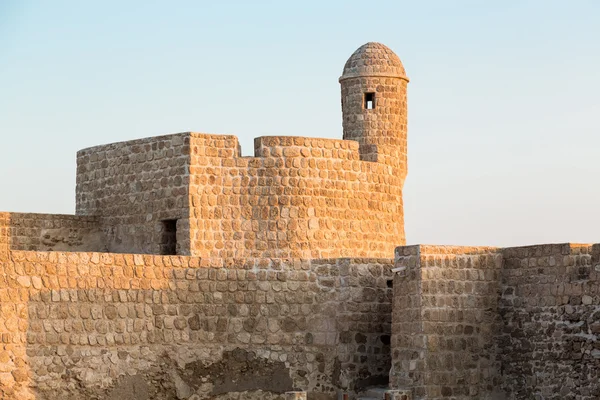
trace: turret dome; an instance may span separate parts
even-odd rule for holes
[[[369,42],[360,47],[350,56],[345,65],[340,80],[362,76],[381,76],[401,78],[408,81],[403,64],[400,59],[393,51],[383,44],[375,42]]]

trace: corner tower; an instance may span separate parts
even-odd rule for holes
[[[407,142],[407,87],[408,79],[401,61],[395,53],[383,44],[370,41],[357,49],[346,62],[342,75],[339,79],[341,86],[341,99],[343,119],[343,139],[357,141],[360,145],[360,152],[362,160],[381,162],[395,167],[394,174],[404,180],[407,170],[406,156]]]

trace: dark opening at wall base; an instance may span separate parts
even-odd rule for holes
[[[162,220],[161,238],[160,249],[160,254],[165,255],[177,255],[177,219]]]

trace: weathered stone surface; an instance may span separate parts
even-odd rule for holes
[[[501,249],[486,247],[418,246],[397,247],[395,263],[390,259],[396,246],[405,244],[402,193],[406,172],[407,115],[406,92],[408,80],[399,57],[380,43],[367,43],[350,57],[340,78],[342,101],[344,140],[276,136],[256,138],[254,157],[241,157],[237,137],[189,132],[93,147],[77,154],[77,215],[0,213],[0,399],[148,399],[281,400],[306,396],[311,400],[336,400],[338,393],[354,395],[373,386],[394,388],[387,396],[396,399],[600,399],[600,246],[563,244]]]
[[[99,218],[89,216],[22,213],[4,213],[6,228],[2,228],[2,221],[0,221],[0,250],[2,246],[2,230],[5,229],[6,244],[10,249],[17,250],[48,251],[107,251],[104,234],[100,231]]]
[[[562,244],[500,249],[487,247],[411,246],[397,248],[395,265],[398,270],[394,282],[392,338],[392,370],[390,377],[392,387],[411,388],[416,398],[436,399],[449,398],[473,399],[492,398],[525,399],[535,398],[554,399],[573,398],[591,400],[600,395],[600,364],[595,352],[600,336],[595,324],[600,317],[598,274],[592,266],[600,262],[600,246]]]
[[[503,326],[496,343],[503,368],[502,388],[514,398],[577,399],[595,399],[600,397],[600,362],[593,352],[599,348],[600,333],[592,328],[600,317],[600,274],[592,268],[600,262],[600,246],[594,245],[563,244],[534,246],[507,249],[503,250],[504,264],[498,311],[502,318]]]
[[[203,266],[204,260],[181,256],[155,256],[143,258],[140,267],[154,273],[136,275],[133,270],[135,256],[114,254],[11,251],[9,260],[1,264],[0,294],[9,293],[0,306],[0,372],[3,394],[33,387],[44,398],[64,398],[82,399],[93,395],[102,398],[187,398],[194,396],[203,399],[245,393],[252,398],[283,398],[284,392],[299,388],[333,398],[339,389],[358,390],[362,382],[378,382],[387,377],[390,363],[390,346],[382,337],[390,334],[391,290],[386,283],[391,276],[392,260],[370,259],[295,260],[250,259],[229,268]],[[45,285],[22,285],[17,280],[23,276],[40,279]],[[361,286],[347,277],[369,276],[373,278]],[[83,265],[95,265],[94,272],[78,275]],[[320,279],[332,280],[332,285],[322,285]],[[191,282],[201,289],[193,291]],[[20,275],[25,270],[35,275]]]
[[[257,137],[254,157],[241,157],[237,137],[189,132],[110,144],[82,150],[77,154],[76,216],[40,214],[0,213],[0,342],[2,395],[35,388],[37,393],[45,397],[172,398],[283,398],[285,390],[306,389],[316,400],[335,396],[337,389],[352,390],[373,382],[387,381],[389,359],[390,330],[391,290],[388,286],[393,248],[404,241],[402,190],[406,173],[406,80],[370,78],[370,65],[380,63],[379,54],[359,51],[361,72],[369,84],[362,89],[377,92],[376,108],[367,109],[354,100],[344,103],[344,140],[297,137]],[[343,97],[356,92],[355,82],[341,80]],[[374,46],[383,51],[401,67],[399,58],[381,44]],[[360,126],[348,124],[358,118],[369,122]]]

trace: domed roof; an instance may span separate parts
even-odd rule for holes
[[[344,67],[343,73],[340,80],[361,76],[383,76],[403,78],[408,81],[403,65],[398,56],[393,51],[383,44],[375,42],[369,42],[358,48],[350,57],[347,61]]]

